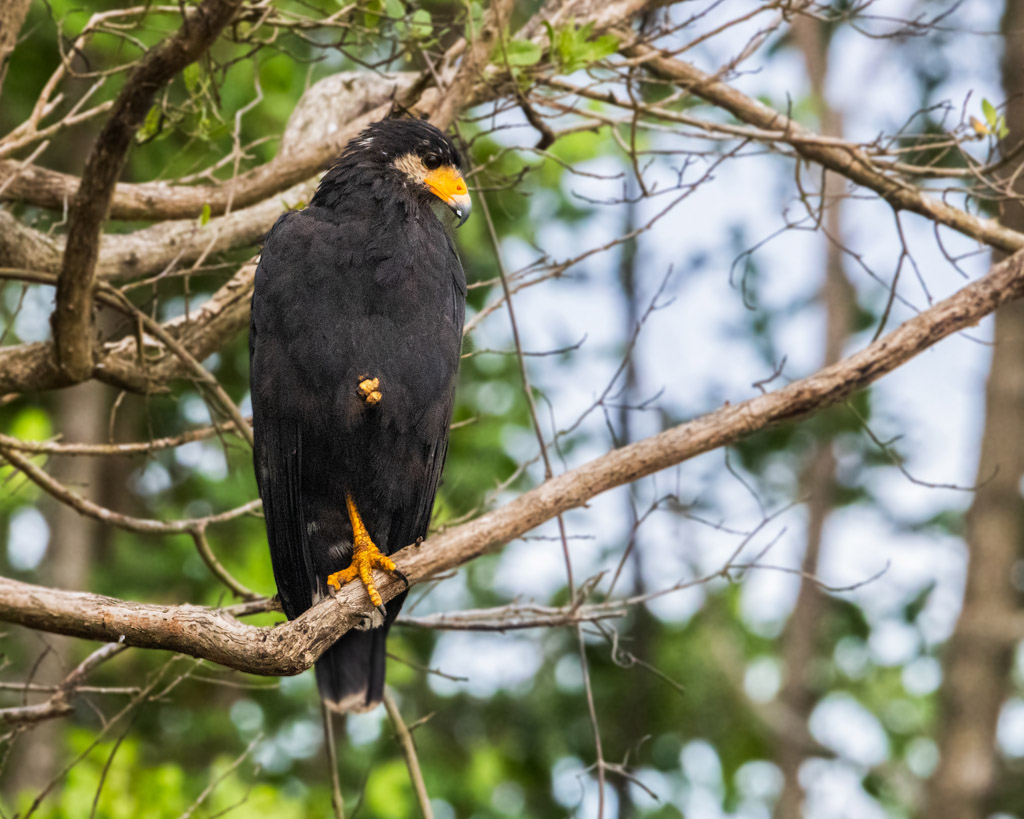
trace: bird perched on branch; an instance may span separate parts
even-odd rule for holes
[[[336,165],[325,175],[308,208],[283,214],[267,236],[255,277],[250,336],[250,372],[255,442],[254,459],[277,587],[285,614],[293,619],[343,584],[359,577],[378,612],[361,627],[344,634],[315,665],[322,698],[335,711],[366,710],[382,700],[386,635],[402,604],[405,592],[384,605],[371,577],[375,567],[401,575],[388,555],[425,536],[446,453],[464,318],[466,282],[451,236],[451,224],[461,225],[471,212],[457,148],[438,128],[415,118],[394,118],[372,124],[348,144]]]

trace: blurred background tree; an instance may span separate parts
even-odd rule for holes
[[[465,150],[476,215],[456,236],[471,285],[456,420],[433,528],[444,534],[595,458],[724,407],[706,421],[721,437],[603,495],[591,492],[506,545],[415,588],[390,642],[389,684],[414,743],[430,802],[418,796],[385,709],[347,718],[337,746],[346,816],[522,817],[1024,817],[1024,641],[1021,478],[1024,473],[1024,316],[1015,297],[1024,273],[980,308],[968,298],[991,265],[1024,247],[1020,175],[1024,128],[1024,16],[1011,0],[835,0],[452,2],[190,2],[175,6],[11,1],[0,7],[0,468],[0,614],[21,623],[25,589],[81,590],[151,604],[249,605],[256,626],[280,622],[247,441],[247,308],[258,241],[283,210],[305,206],[321,171],[359,129],[399,103],[453,130]],[[0,700],[0,817],[332,816],[330,781],[312,673],[278,679],[245,674],[196,657],[66,637],[41,624],[5,629]],[[947,295],[958,300],[957,333],[867,389],[850,357],[906,320],[927,322]],[[786,415],[750,403],[746,420],[730,420],[728,408],[837,364],[843,378]],[[52,343],[51,316],[77,294],[87,307],[57,321],[59,349]]]

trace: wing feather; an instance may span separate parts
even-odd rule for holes
[[[263,289],[257,285],[252,304],[249,341],[251,392],[254,422],[254,466],[265,518],[274,574],[283,609],[289,618],[294,618],[310,607],[316,585],[302,498],[303,438],[298,421],[280,408],[281,386],[278,376],[286,355],[274,333],[265,332],[268,325],[272,326],[270,311],[274,308],[264,302]],[[284,275],[285,271],[275,264],[274,254],[264,252],[255,276],[260,284],[269,276]],[[292,214],[285,214],[277,221],[267,237],[267,244],[280,232]]]

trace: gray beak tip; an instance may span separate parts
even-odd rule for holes
[[[468,195],[458,197],[451,203],[451,207],[457,218],[456,228],[461,227],[467,221],[471,214],[472,210],[472,202]]]

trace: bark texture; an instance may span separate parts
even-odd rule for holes
[[[10,56],[16,44],[18,37],[32,0],[5,0],[0,6],[0,90],[6,76]]]
[[[933,819],[984,819],[992,813],[989,801],[999,783],[999,758],[996,734],[1000,711],[1009,691],[1015,641],[1002,626],[1016,618],[1021,601],[1013,582],[1013,568],[1022,555],[1024,520],[1020,486],[1024,471],[1024,303],[1013,303],[1000,308],[995,315],[995,339],[987,385],[985,419],[975,496],[966,519],[968,570],[962,610],[944,658],[944,679],[941,692],[940,762],[928,786],[923,816]],[[1002,70],[1007,122],[1013,140],[1024,134],[1024,4],[1007,0],[1002,28],[1006,42]],[[1000,221],[1016,230],[1024,229],[1024,207],[1019,200],[1004,202]],[[1024,194],[1024,184],[1018,179],[1014,185],[1017,196]],[[1024,166],[1017,162],[1006,174],[1019,174]]]

